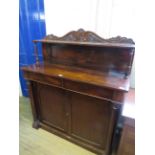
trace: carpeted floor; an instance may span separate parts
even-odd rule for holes
[[[24,97],[20,97],[20,123],[19,134],[20,142],[19,140],[20,146],[19,144],[20,150],[20,155],[95,155],[95,154],[84,149],[59,137],[52,134],[42,129],[35,130],[37,129],[32,128],[32,117],[29,99]]]

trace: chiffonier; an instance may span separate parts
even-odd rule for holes
[[[84,31],[82,28],[76,31],[72,31],[61,37],[50,35],[45,36],[42,40],[34,40],[36,60],[35,64],[22,68],[26,80],[27,78],[29,85],[29,92],[34,122],[33,123],[33,127],[37,129],[42,128],[48,131],[68,140],[81,146],[98,154],[106,155],[110,155],[113,136],[116,125],[123,103],[125,93],[127,93],[129,88],[129,80],[134,54],[134,49],[135,49],[133,40],[125,37],[120,37],[120,36],[108,39],[104,39],[90,31]],[[41,63],[38,58],[38,52],[37,48],[39,42],[42,46],[43,61]]]

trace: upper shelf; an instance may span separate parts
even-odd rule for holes
[[[77,30],[79,31],[72,31],[61,37],[57,37],[57,36],[50,34],[52,35],[47,35],[44,39],[40,40],[34,40],[34,42],[50,43],[59,44],[79,45],[91,46],[104,47],[111,47],[128,48],[134,48],[135,46],[135,44],[133,40],[125,37],[121,37],[119,36],[112,38],[108,39],[104,39],[99,36],[96,34],[90,31],[86,31],[82,29]]]

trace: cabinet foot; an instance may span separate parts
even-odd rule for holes
[[[32,126],[34,127],[32,128],[38,129],[40,127],[39,122],[37,119],[36,121],[34,121]]]

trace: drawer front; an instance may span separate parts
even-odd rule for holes
[[[45,75],[32,73],[28,72],[24,72],[24,76],[26,79],[36,81],[41,83],[50,84],[57,86],[62,86],[62,80],[58,78],[53,77]]]
[[[65,80],[63,82],[63,86],[67,89],[72,90],[78,92],[79,92],[90,95],[90,96],[94,96],[102,98],[112,99],[113,95],[113,91],[109,89],[105,89],[97,86],[86,84],[78,82],[71,81]]]

